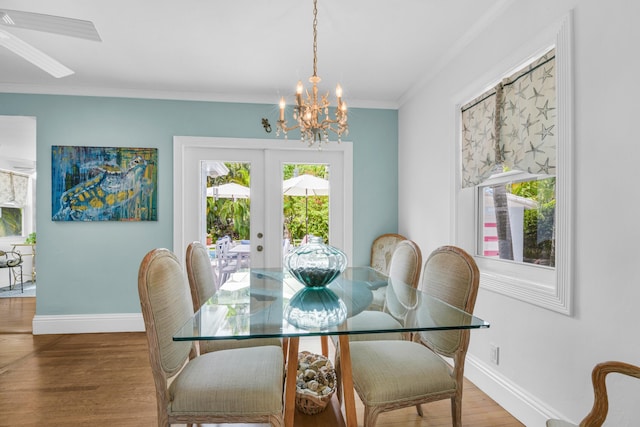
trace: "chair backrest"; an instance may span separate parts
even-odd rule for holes
[[[189,244],[186,251],[186,267],[188,280],[190,288],[194,311],[196,311],[217,291],[217,280],[214,274],[207,248],[201,243],[196,241]]]
[[[392,256],[398,243],[408,238],[398,234],[389,233],[378,236],[372,243],[371,248],[370,266],[376,270],[386,275],[388,274]]]
[[[606,385],[606,376],[610,373],[617,373],[633,377],[640,379],[640,367],[626,363],[617,361],[607,361],[599,364],[595,366],[592,372],[592,380],[594,392],[594,403],[591,411],[580,424],[580,426],[587,426],[600,427],[605,421],[608,410],[608,399]]]
[[[0,257],[2,257],[5,259],[0,259],[0,268],[7,268],[16,267],[21,264],[22,264],[23,260],[21,254],[15,251],[6,251],[0,250]]]
[[[442,246],[431,253],[425,263],[423,270],[422,282],[420,287],[422,291],[466,312],[472,314],[474,309],[479,283],[480,275],[479,270],[472,256],[462,249],[454,246]],[[461,357],[464,361],[469,342],[469,330],[453,330],[449,331],[421,332],[415,335],[417,339],[432,350],[447,357]]]
[[[397,244],[390,261],[388,274],[389,280],[389,284],[386,289],[385,304],[384,310],[390,314],[399,321],[403,322],[409,308],[414,305],[416,294],[407,290],[406,285],[416,288],[420,277],[422,262],[422,255],[419,246],[411,240],[406,239],[401,241]]]
[[[168,402],[167,389],[168,379],[179,373],[184,364],[188,360],[194,344],[188,341],[182,342],[173,341],[173,335],[194,313],[188,285],[182,268],[176,256],[167,249],[160,248],[152,250],[145,256],[140,265],[138,277],[138,289],[150,355],[150,360],[158,397],[163,402]]]

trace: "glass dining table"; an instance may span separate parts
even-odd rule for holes
[[[328,336],[337,336],[341,359],[341,376],[345,419],[347,427],[357,427],[356,414],[349,345],[349,337],[353,335],[443,330],[488,328],[489,323],[409,286],[395,282],[390,287],[389,278],[368,267],[349,267],[325,289],[318,292],[305,287],[284,269],[254,268],[241,270],[233,274],[230,278],[174,335],[174,341],[197,341],[283,337],[285,356],[287,360],[285,391],[285,427],[294,427],[297,364],[300,337],[320,336],[324,356],[328,354]],[[401,321],[396,320],[385,322],[361,322],[368,311],[379,311],[379,304],[372,304],[374,291],[381,289],[387,294],[400,289],[405,303]],[[299,304],[300,296],[304,296],[304,304]]]

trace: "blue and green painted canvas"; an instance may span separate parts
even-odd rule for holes
[[[157,148],[151,148],[56,146],[52,146],[52,220],[58,221],[157,221]]]

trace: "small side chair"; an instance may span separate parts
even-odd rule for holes
[[[24,292],[23,267],[23,259],[20,253],[15,251],[4,251],[0,250],[0,268],[7,268],[9,273],[9,289],[11,290],[13,286],[17,285],[18,276],[20,278],[21,292]]]

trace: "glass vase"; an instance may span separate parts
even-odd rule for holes
[[[284,262],[286,268],[298,281],[308,287],[325,287],[343,272],[346,267],[347,261],[346,255],[339,249],[323,243],[322,238],[315,236],[309,236],[309,243],[300,246],[287,255]]]

